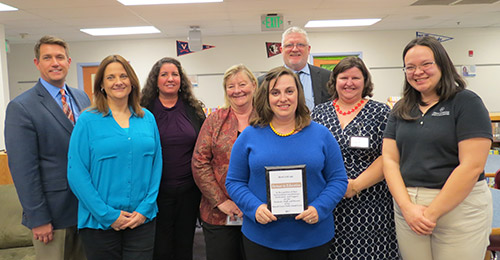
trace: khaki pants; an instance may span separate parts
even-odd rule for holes
[[[394,202],[396,230],[399,247],[403,260],[475,260],[484,259],[486,249],[489,244],[489,234],[491,233],[492,211],[492,201],[491,194],[485,181],[478,181],[470,194],[456,208],[439,218],[436,226],[431,235],[418,235],[412,231],[406,222],[397,203]],[[411,187],[407,189],[413,203],[428,206],[441,190],[438,189],[419,188]]]
[[[78,235],[76,226],[64,229],[55,229],[54,231],[53,240],[47,244],[45,244],[38,240],[32,239],[35,250],[36,260],[86,260],[81,240]]]

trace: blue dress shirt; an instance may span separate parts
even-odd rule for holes
[[[60,88],[55,86],[54,86],[46,81],[44,79],[40,78],[40,82],[45,88],[56,102],[62,110],[62,103],[61,99]],[[72,96],[68,91],[66,84],[65,84],[63,88],[65,91],[67,97],[70,97],[66,100],[69,100],[69,104],[74,116],[75,122],[77,121],[80,115],[80,110],[84,108],[78,108],[77,104]]]

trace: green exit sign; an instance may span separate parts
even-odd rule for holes
[[[261,16],[261,30],[264,31],[283,31],[283,17],[282,15],[274,14],[267,14]]]

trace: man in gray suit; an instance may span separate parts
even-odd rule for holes
[[[81,110],[91,105],[89,99],[83,91],[68,87],[65,82],[71,60],[68,55],[68,44],[61,39],[50,36],[43,36],[35,46],[35,57],[34,62],[40,73],[40,78],[37,84],[11,101],[7,107],[5,125],[5,137],[9,166],[23,210],[22,223],[32,230],[35,250],[37,260],[42,259],[58,260],[67,259],[85,259],[82,246],[76,230],[77,220],[77,199],[72,193],[67,182],[67,154],[70,136]]]
[[[315,105],[328,101],[330,98],[326,86],[331,73],[330,71],[307,63],[310,53],[311,46],[309,44],[309,39],[306,31],[298,27],[289,27],[282,35],[282,44],[281,49],[285,66],[298,74],[303,87],[307,106],[312,111]],[[264,76],[258,78],[259,84],[263,81]]]

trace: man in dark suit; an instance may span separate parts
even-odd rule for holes
[[[69,87],[64,83],[71,61],[68,55],[68,44],[62,40],[51,36],[43,36],[35,46],[35,57],[34,62],[40,73],[40,78],[37,84],[11,101],[7,107],[5,125],[5,139],[10,169],[23,210],[22,223],[32,230],[35,250],[37,260],[42,259],[58,260],[67,259],[85,259],[82,246],[77,234],[77,199],[72,193],[67,182],[67,154],[70,136],[81,110],[91,105],[89,99],[83,91]]]
[[[298,27],[289,27],[282,35],[282,44],[281,49],[285,66],[298,74],[303,87],[307,105],[311,112],[315,105],[328,101],[330,97],[326,86],[331,73],[330,71],[319,67],[308,64],[307,60],[309,56],[311,47],[309,44],[308,36],[306,31]],[[260,76],[258,80],[260,84],[263,80],[264,76]]]

